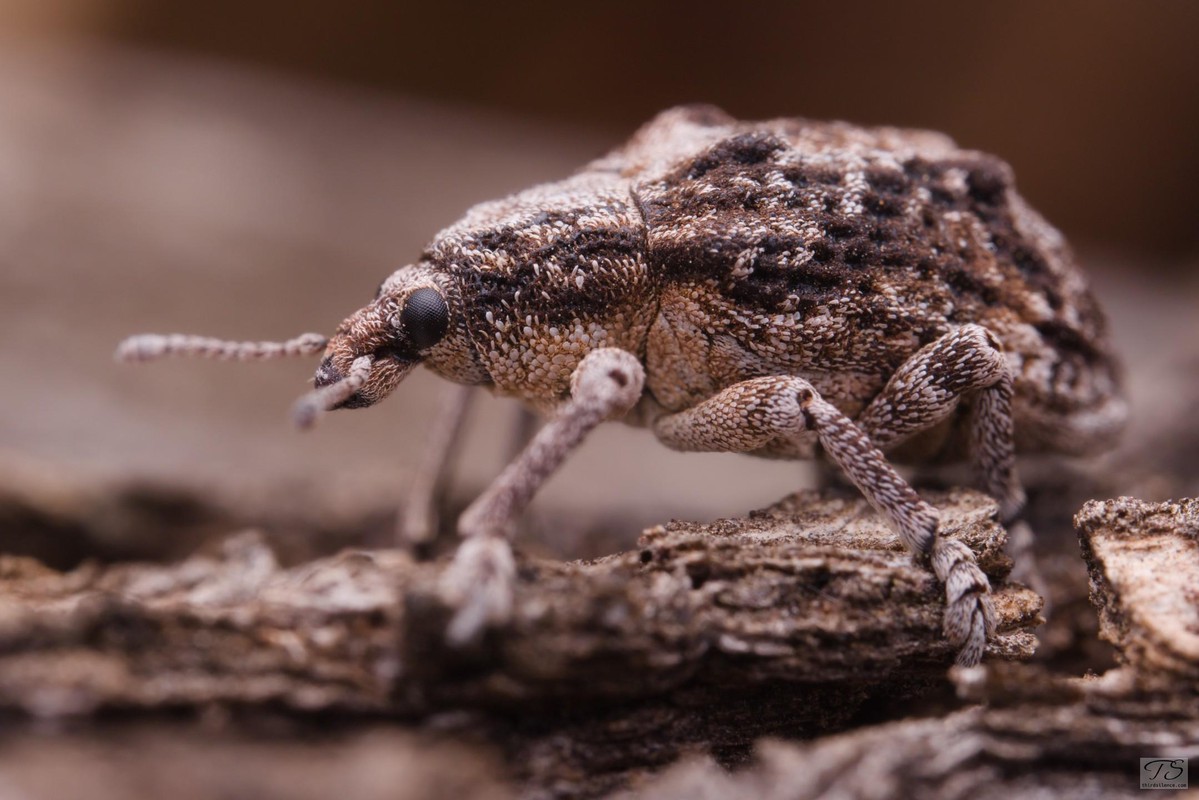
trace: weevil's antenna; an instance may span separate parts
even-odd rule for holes
[[[320,354],[325,348],[329,339],[320,334],[306,333],[284,342],[239,342],[182,334],[145,334],[128,337],[119,344],[115,354],[116,360],[124,362],[144,362],[174,356],[189,356],[215,359],[244,361],[273,359],[294,356],[306,356]]]
[[[373,359],[369,356],[362,356],[353,361],[346,376],[340,381],[314,389],[299,399],[293,408],[292,414],[293,420],[298,427],[305,429],[312,427],[323,413],[348,399],[363,387],[370,374]]]

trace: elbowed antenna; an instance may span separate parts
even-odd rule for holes
[[[312,427],[322,414],[348,399],[361,389],[369,377],[372,365],[372,357],[364,355],[354,360],[346,376],[337,382],[314,389],[299,399],[293,408],[292,414],[293,420],[298,427],[306,429]]]
[[[120,342],[115,354],[116,360],[124,362],[144,362],[174,356],[186,356],[239,361],[264,360],[295,356],[317,355],[324,351],[328,341],[327,337],[314,333],[306,333],[283,342],[238,342],[184,334],[145,334],[132,336]]]

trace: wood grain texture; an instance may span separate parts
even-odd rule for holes
[[[746,688],[777,680],[807,692],[839,682],[850,697],[900,678],[934,680],[952,658],[940,634],[941,592],[929,570],[915,563],[865,502],[804,493],[748,519],[705,524],[675,523],[646,532],[639,550],[588,563],[522,562],[514,618],[472,653],[453,650],[443,645],[445,614],[434,588],[443,565],[418,563],[400,551],[353,551],[283,569],[260,537],[250,531],[227,539],[218,555],[196,555],[176,565],[122,564],[59,573],[24,558],[4,559],[4,621],[0,667],[0,703],[39,715],[71,714],[106,707],[155,707],[213,702],[274,703],[297,709],[337,709],[417,716],[446,708],[513,708],[569,696],[575,706],[654,696],[684,687]],[[951,523],[950,533],[974,549],[984,569],[997,579],[1008,571],[993,501],[963,490],[934,498]],[[1001,632],[992,655],[1018,659],[1031,655],[1038,600],[1027,590],[1005,586],[996,593]]]

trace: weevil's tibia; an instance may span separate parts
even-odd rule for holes
[[[300,428],[305,429],[312,427],[323,413],[346,401],[363,387],[370,375],[372,364],[372,357],[364,355],[354,360],[347,374],[342,380],[314,389],[299,399],[293,407],[292,415],[294,423]]]
[[[174,356],[185,356],[238,361],[264,360],[296,356],[310,356],[322,353],[328,342],[327,337],[316,333],[306,333],[283,342],[240,342],[183,334],[144,334],[128,337],[118,345],[115,355],[116,360],[124,362],[144,362]]]

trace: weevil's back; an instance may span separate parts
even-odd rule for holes
[[[650,390],[666,408],[680,409],[746,377],[783,372],[807,376],[824,396],[853,415],[879,391],[897,366],[923,345],[964,323],[981,323],[1000,337],[1016,375],[1017,444],[1024,450],[1079,452],[1106,447],[1121,427],[1125,412],[1104,318],[1060,234],[1025,204],[1015,190],[1010,168],[996,157],[960,149],[942,134],[794,120],[740,123],[714,109],[702,107],[668,110],[640,131],[628,145],[585,169],[628,177],[647,225],[649,269],[661,278],[659,317],[650,332],[647,356]]]

